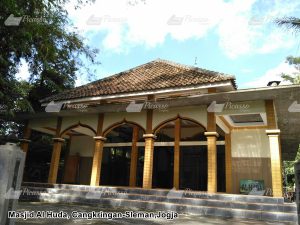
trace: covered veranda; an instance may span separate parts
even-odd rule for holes
[[[113,105],[100,105],[85,114],[97,114],[97,119],[93,121],[95,129],[87,123],[78,122],[62,128],[62,123],[71,117],[83,115],[82,113],[73,111],[62,111],[58,113],[34,115],[42,118],[51,117],[56,121],[56,128],[52,131],[54,143],[48,179],[48,183],[56,183],[62,144],[70,133],[79,133],[92,137],[94,144],[92,148],[93,154],[90,172],[90,185],[94,186],[103,185],[116,185],[147,188],[172,188],[181,189],[188,188],[206,191],[211,193],[222,192],[232,193],[231,138],[231,131],[237,129],[225,123],[217,113],[206,112],[206,120],[201,121],[180,113],[165,118],[158,123],[153,122],[156,113],[149,109],[139,114],[139,122],[130,119],[138,115],[127,116],[122,120],[108,124],[103,120],[111,112],[125,112],[127,104]],[[229,98],[231,102],[254,101],[264,99],[265,103],[267,123],[262,128],[266,130],[265,134],[269,140],[271,172],[273,196],[282,196],[282,188],[281,165],[282,160],[291,160],[295,156],[299,143],[298,139],[300,131],[299,112],[289,112],[289,108],[295,100],[299,99],[299,86],[295,86],[272,87],[234,91],[223,93],[212,93],[188,99],[161,100],[161,104],[168,104],[170,108],[195,106],[193,107],[205,107],[213,101],[224,104]],[[29,124],[25,129],[24,138],[20,140],[22,149],[27,152],[29,144],[31,128]],[[116,157],[117,159],[112,164],[104,166],[104,159]],[[18,119],[31,121],[32,115],[19,115]],[[111,168],[113,164],[118,165],[118,171]],[[244,127],[239,129],[256,129],[254,128]],[[115,174],[119,174],[121,178],[117,179]],[[160,165],[160,161],[168,162]],[[166,179],[161,179],[162,173]],[[45,130],[45,126],[41,130]]]

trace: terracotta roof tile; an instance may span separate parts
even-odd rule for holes
[[[65,100],[89,97],[98,96],[104,96],[125,93],[156,90],[169,88],[190,86],[208,83],[211,83],[223,81],[231,81],[234,88],[236,88],[235,79],[236,77],[196,67],[188,66],[161,59],[158,59],[139,66],[119,73],[70,90],[45,98],[40,102],[45,102]]]

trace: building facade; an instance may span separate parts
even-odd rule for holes
[[[182,65],[164,60],[156,60],[132,69],[42,100],[46,112],[34,115],[23,115],[22,119],[27,123],[21,145],[24,151],[28,151],[31,129],[53,135],[53,149],[48,179],[48,183],[56,183],[62,146],[68,139],[68,152],[64,165],[63,183],[98,186],[100,185],[171,189],[205,191],[211,193],[223,192],[237,194],[241,193],[241,181],[250,180],[263,182],[264,190],[271,190],[271,195],[278,197],[283,195],[282,178],[282,159],[294,156],[299,144],[297,137],[299,130],[290,130],[285,118],[297,118],[296,112],[290,112],[288,105],[294,101],[289,97],[292,92],[296,99],[299,95],[299,86],[271,87],[256,89],[237,90],[234,77],[215,72]],[[289,148],[285,152],[284,147]]]

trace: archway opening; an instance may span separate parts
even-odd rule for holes
[[[219,135],[219,137],[217,139],[217,192],[226,192],[226,169],[225,150],[225,133],[218,125],[217,128],[217,132]]]
[[[124,123],[112,129],[105,135],[107,139],[104,144],[102,159],[100,185],[123,186],[129,186],[130,179],[133,179],[134,183],[133,186],[142,186],[143,176],[144,154],[144,140],[143,138],[144,130],[140,127],[134,124],[128,123]],[[136,162],[132,168],[131,163],[134,163],[132,159],[133,157],[137,158]],[[135,156],[132,155],[132,151],[135,151],[137,155]],[[134,141],[137,144],[133,145]],[[134,146],[137,148],[134,150]],[[133,172],[129,171],[133,169]],[[131,178],[134,176],[136,178]]]
[[[187,189],[203,191],[207,191],[207,166],[208,168],[207,159],[207,151],[206,136],[204,135],[205,129],[204,127],[192,121],[186,120],[181,120],[181,135],[180,140],[181,144],[180,149],[180,189]]]
[[[58,172],[58,180],[61,179],[62,183],[71,184],[76,184],[89,185],[90,183],[94,147],[95,143],[93,138],[96,134],[94,129],[86,125],[78,123],[80,124],[71,126],[65,130],[61,133],[61,137],[69,140],[65,159],[61,157],[60,161],[65,160]]]
[[[157,138],[156,138],[154,146],[153,161],[153,166],[152,187],[155,188],[167,188],[169,189],[173,187],[173,178],[174,156],[175,125],[175,121],[170,121],[163,125],[156,133]]]

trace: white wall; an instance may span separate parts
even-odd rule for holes
[[[128,121],[137,123],[145,129],[146,127],[146,112],[144,109],[143,111],[135,113],[136,112],[129,113],[131,112],[121,112],[109,113],[105,113],[104,117],[103,130],[104,131],[112,125],[119,122],[123,121],[125,119]]]
[[[269,142],[268,137],[265,132],[265,129],[250,129],[246,130],[233,130],[232,133],[231,137],[232,145],[232,157],[243,157],[250,158],[261,157],[268,158],[270,157],[270,153]]]
[[[198,107],[192,106],[194,107],[190,107],[174,108],[170,109],[169,108],[167,112],[161,112],[158,110],[154,110],[153,115],[153,129],[157,126],[162,122],[168,119],[174,118],[175,117],[179,114],[180,116],[190,118],[195,120],[200,123],[206,128],[207,126],[207,107],[205,106],[196,106]]]
[[[89,125],[91,127],[95,130],[97,130],[98,119],[98,115],[96,114],[88,114],[84,115],[84,111],[82,116],[75,116],[63,117],[61,131],[63,131],[67,128],[73,125],[75,125],[79,123],[79,122],[83,124]]]
[[[70,155],[76,155],[76,153],[78,153],[83,157],[93,157],[94,147],[94,143],[95,143],[93,138],[89,136],[73,136],[71,140],[70,151]]]

